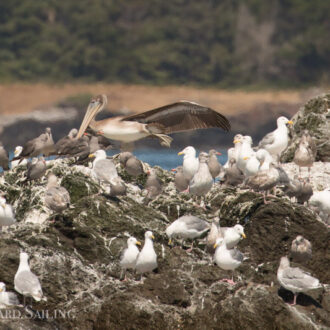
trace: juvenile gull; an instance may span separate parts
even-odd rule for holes
[[[18,157],[14,157],[14,160],[25,158],[34,157],[40,156],[38,155],[43,154],[47,156],[53,153],[54,153],[55,149],[54,142],[52,137],[51,128],[47,127],[45,130],[45,132],[38,137],[28,141],[24,146],[22,151],[20,155]]]
[[[273,156],[275,160],[279,160],[281,153],[287,148],[289,139],[289,132],[287,124],[291,125],[294,123],[286,118],[286,117],[282,116],[277,119],[277,129],[272,132],[268,133],[259,143],[258,147],[265,149]]]
[[[118,176],[110,180],[110,196],[113,197],[124,195],[126,194],[126,187],[122,179]]]
[[[158,177],[156,172],[154,169],[150,169],[148,172],[148,177],[146,183],[145,188],[147,191],[147,199],[153,199],[159,195],[162,191],[162,183]]]
[[[186,215],[181,217],[177,219],[169,225],[166,229],[166,234],[169,238],[169,244],[172,244],[172,237],[180,237],[184,239],[193,239],[197,238],[201,236],[210,230],[210,226],[208,222],[199,218],[195,216],[190,215]],[[193,243],[188,251],[192,251]]]
[[[236,186],[242,183],[244,179],[244,176],[242,172],[237,166],[236,161],[234,158],[230,158],[228,166],[229,167],[225,169],[224,182],[223,182],[225,185]]]
[[[144,173],[143,168],[142,162],[130,152],[126,151],[127,152],[121,152],[119,155],[119,159],[121,164],[125,169],[128,174],[133,176],[136,177]]]
[[[0,167],[2,167],[4,171],[5,170],[9,170],[9,156],[8,152],[4,147],[1,141],[0,144]]]
[[[299,166],[299,173],[301,173],[301,167],[308,167],[308,177],[310,177],[310,170],[313,165],[314,161],[315,161],[316,153],[317,152],[315,143],[307,130],[304,131],[297,149],[294,155],[294,159],[293,160],[295,164]]]
[[[243,143],[238,151],[236,162],[239,169],[244,173],[247,161],[246,157],[250,157],[255,154],[255,152],[252,148],[252,144],[253,142],[251,136],[243,136],[240,141]]]
[[[220,231],[219,218],[215,218],[212,222],[211,227],[206,240],[206,245],[207,249],[210,253],[214,253],[215,251],[214,244],[215,246],[216,241],[219,237]]]
[[[296,299],[299,292],[305,292],[314,289],[322,287],[318,279],[313,277],[307,272],[297,267],[290,267],[290,263],[288,257],[281,257],[280,264],[277,273],[277,278],[282,287],[288,290],[293,292],[294,296],[293,304],[291,305],[296,305]]]
[[[7,203],[6,204],[6,200],[4,197],[0,196],[0,232],[2,229],[2,227],[7,226],[9,226],[15,223],[16,221],[14,213],[11,205]]]
[[[59,213],[63,212],[63,211],[69,207],[70,203],[70,196],[68,192],[65,188],[61,186],[57,183],[57,179],[55,175],[51,173],[48,177],[48,181],[45,194],[45,204],[52,210]]]
[[[196,156],[196,151],[194,147],[190,146],[188,146],[178,153],[178,155],[184,155],[183,160],[183,173],[185,178],[189,181],[190,181],[198,170],[199,166],[199,160]]]
[[[182,166],[178,166],[176,169],[172,169],[173,172],[176,172],[174,180],[175,186],[178,192],[186,191],[188,189],[189,183],[189,182],[185,177],[183,173],[183,168]]]
[[[123,274],[121,276],[124,274],[124,281],[128,280],[127,279],[126,274],[126,270],[129,269],[135,269],[136,265],[137,258],[139,254],[139,250],[136,245],[140,245],[142,244],[138,241],[137,241],[135,237],[129,237],[127,241],[127,246],[122,253],[120,260],[120,265],[122,269]]]
[[[25,297],[31,297],[37,301],[43,300],[47,301],[46,297],[43,297],[42,289],[38,278],[35,274],[31,272],[28,262],[29,257],[27,253],[21,251],[20,256],[20,263],[17,271],[14,278],[14,282],[15,290],[19,293],[23,295],[24,299],[24,306],[25,304]]]
[[[7,292],[5,283],[1,282],[0,283],[0,308],[4,308],[7,306],[12,306],[19,305],[19,302],[17,296],[14,292]]]
[[[299,178],[295,175],[294,178],[288,182],[285,186],[283,191],[288,197],[292,198],[292,197],[296,198],[296,199],[299,204],[303,204],[308,201],[313,194],[313,191],[312,186],[309,181],[310,180],[303,180]]]
[[[292,242],[291,247],[291,256],[295,262],[305,262],[311,258],[312,256],[312,246],[310,242],[302,236],[298,235]]]
[[[148,230],[145,234],[145,240],[144,245],[142,249],[137,258],[136,265],[136,270],[138,274],[143,274],[148,272],[152,272],[153,270],[157,268],[158,264],[157,263],[157,256],[154,249],[153,245],[153,241],[154,237],[152,232]]]
[[[63,152],[67,146],[68,145],[74,140],[78,133],[78,129],[74,128],[69,131],[68,135],[67,135],[60,139],[59,139],[55,145],[55,153],[60,155],[61,154],[65,153]]]
[[[221,268],[225,270],[229,270],[233,271],[238,267],[240,266],[243,260],[244,256],[239,250],[235,248],[231,249],[227,248],[226,241],[227,236],[226,233],[224,238],[218,238],[215,245],[214,244],[214,248],[216,248],[214,256],[214,262]],[[236,284],[235,283],[233,279],[233,275],[232,274],[232,279],[223,279],[220,281],[225,281],[232,285]]]
[[[104,182],[109,185],[111,180],[118,176],[116,168],[112,160],[108,159],[107,160],[106,153],[104,150],[99,150],[94,153],[95,154],[90,154],[89,157],[95,157],[94,162],[93,160],[92,175],[100,182]]]
[[[213,179],[208,167],[207,162],[208,156],[205,152],[201,152],[199,156],[199,165],[198,170],[195,174],[191,180],[189,184],[189,193],[197,196],[201,196],[203,197],[209,192],[212,187],[213,183]]]
[[[47,167],[46,163],[43,157],[38,158],[34,158],[33,157],[32,162],[28,162],[27,167],[27,180],[29,181],[33,180],[37,180],[44,176],[45,172],[46,174]]]
[[[221,153],[213,149],[212,148],[209,152],[209,157],[208,164],[209,170],[211,174],[213,179],[215,180],[215,179],[220,173],[222,169],[222,165],[220,164],[218,160],[217,155],[221,155]]]
[[[26,166],[27,164],[27,159],[24,158],[23,160],[12,160],[11,163],[11,167],[12,169],[19,165],[22,166]],[[23,147],[21,146],[16,146],[14,152],[14,158],[19,158],[20,155],[23,149]]]

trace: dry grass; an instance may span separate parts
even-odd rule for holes
[[[0,114],[24,113],[56,103],[70,96],[83,93],[89,93],[94,95],[103,93],[107,94],[109,101],[109,108],[112,110],[128,110],[140,112],[147,110],[183,99],[197,102],[211,107],[218,110],[227,115],[235,115],[253,110],[257,105],[262,103],[283,104],[301,104],[304,100],[304,95],[299,91],[262,91],[258,92],[236,91],[231,91],[215,89],[203,89],[190,87],[176,86],[157,87],[147,86],[112,84],[71,84],[57,85],[35,84],[20,84],[0,85]]]

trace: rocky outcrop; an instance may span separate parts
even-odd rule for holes
[[[316,160],[327,162],[330,162],[330,94],[325,94],[309,100],[292,118],[294,123],[292,133],[292,138],[286,151],[282,155],[281,160],[287,162],[292,161],[301,136],[306,128],[314,139],[317,147],[317,153]]]
[[[0,189],[16,210],[17,224],[3,232],[0,242],[1,259],[0,280],[7,284],[7,290],[13,290],[13,279],[18,266],[20,248],[31,255],[30,264],[32,269],[39,277],[48,302],[33,303],[34,317],[20,307],[12,308],[20,318],[0,317],[0,327],[11,329],[158,329],[271,329],[275,328],[294,329],[318,329],[329,327],[330,293],[328,286],[305,295],[298,295],[298,305],[294,307],[287,304],[293,297],[292,293],[280,288],[275,276],[280,257],[287,254],[292,240],[299,234],[311,241],[313,248],[313,258],[300,267],[307,269],[323,283],[329,282],[330,257],[329,248],[330,231],[309,208],[291,202],[285,197],[272,198],[272,203],[264,205],[261,195],[237,188],[226,188],[215,185],[206,197],[209,209],[198,208],[187,194],[175,192],[172,173],[156,168],[160,178],[165,185],[164,193],[147,204],[142,189],[146,179],[144,175],[135,180],[117,165],[119,173],[127,185],[127,196],[116,198],[108,197],[107,188],[90,179],[88,167],[73,165],[71,160],[48,161],[48,171],[52,171],[70,193],[72,205],[62,214],[53,214],[46,208],[43,200],[45,191],[46,179],[33,183],[24,183],[25,170],[20,167],[6,173],[0,180]],[[216,216],[220,216],[222,226],[233,225],[237,223],[244,225],[247,239],[238,244],[246,259],[234,274],[238,282],[234,287],[218,281],[231,274],[212,264],[210,255],[206,253],[204,239],[200,240],[191,254],[178,246],[171,248],[165,235],[165,227],[179,216],[190,213],[210,221]],[[159,266],[156,272],[148,275],[144,282],[136,281],[132,272],[128,282],[120,281],[119,255],[130,234],[142,241],[146,230],[152,230],[155,236],[155,245]]]

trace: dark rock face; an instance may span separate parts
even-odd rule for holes
[[[71,195],[72,206],[62,214],[51,214],[44,204],[43,195],[46,184],[45,178],[39,183],[21,185],[25,174],[20,167],[6,173],[0,184],[0,188],[16,211],[18,224],[1,234],[0,246],[1,256],[0,279],[6,283],[8,292],[13,290],[13,281],[19,262],[19,250],[23,249],[31,255],[30,264],[32,271],[38,275],[48,302],[32,303],[35,311],[47,310],[51,316],[59,310],[67,314],[54,319],[42,317],[13,320],[0,317],[1,328],[20,329],[130,329],[313,329],[330,326],[330,287],[299,295],[297,306],[293,307],[285,303],[293,301],[292,293],[279,287],[276,277],[280,256],[289,254],[291,242],[299,234],[311,241],[313,248],[313,258],[298,267],[307,269],[323,283],[329,283],[330,256],[329,245],[330,236],[329,230],[308,208],[291,202],[284,198],[274,198],[270,204],[264,205],[260,195],[231,188],[213,187],[206,200],[210,207],[207,211],[195,207],[189,195],[176,193],[172,173],[156,168],[160,178],[165,185],[164,193],[148,204],[144,202],[143,194],[133,179],[117,165],[119,173],[127,185],[128,195],[118,198],[110,198],[101,187],[87,175],[88,169],[81,166],[73,166],[68,159],[49,162],[48,169],[56,174]],[[205,252],[205,244],[202,238],[190,254],[178,246],[171,248],[167,245],[166,226],[177,217],[190,213],[210,221],[219,214],[221,226],[232,226],[239,222],[244,226],[247,239],[241,241],[238,247],[247,258],[235,272],[236,285],[232,286],[218,281],[232,274],[212,264],[210,255]],[[143,241],[145,230],[152,230],[155,236],[155,246],[159,266],[156,272],[148,275],[144,282],[135,281],[132,273],[128,274],[130,281],[121,283],[119,261],[121,249],[125,247],[128,233]],[[15,307],[23,315],[27,315],[23,308]],[[138,182],[143,183],[145,178],[140,178]]]
[[[286,151],[282,155],[282,161],[289,162],[293,160],[294,154],[298,146],[300,138],[304,130],[308,129],[310,134],[315,141],[317,148],[317,153],[316,160],[327,162],[330,162],[330,94],[325,94],[309,100],[292,118],[294,124],[292,134],[292,138]]]

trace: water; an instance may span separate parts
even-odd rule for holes
[[[144,148],[146,149],[137,149],[133,152],[136,157],[144,162],[148,163],[152,166],[159,166],[166,170],[170,170],[180,165],[182,165],[183,157],[178,155],[179,150],[171,149],[150,149]],[[221,156],[217,156],[220,163],[224,165],[227,160],[227,152],[224,150],[219,150],[222,154]],[[106,153],[110,156],[118,153],[118,150],[111,150]],[[13,157],[13,152],[10,152],[10,159],[14,158]],[[46,159],[55,159],[55,156],[53,156]],[[2,168],[0,168],[0,172],[2,172]],[[197,149],[197,154],[199,151]]]

